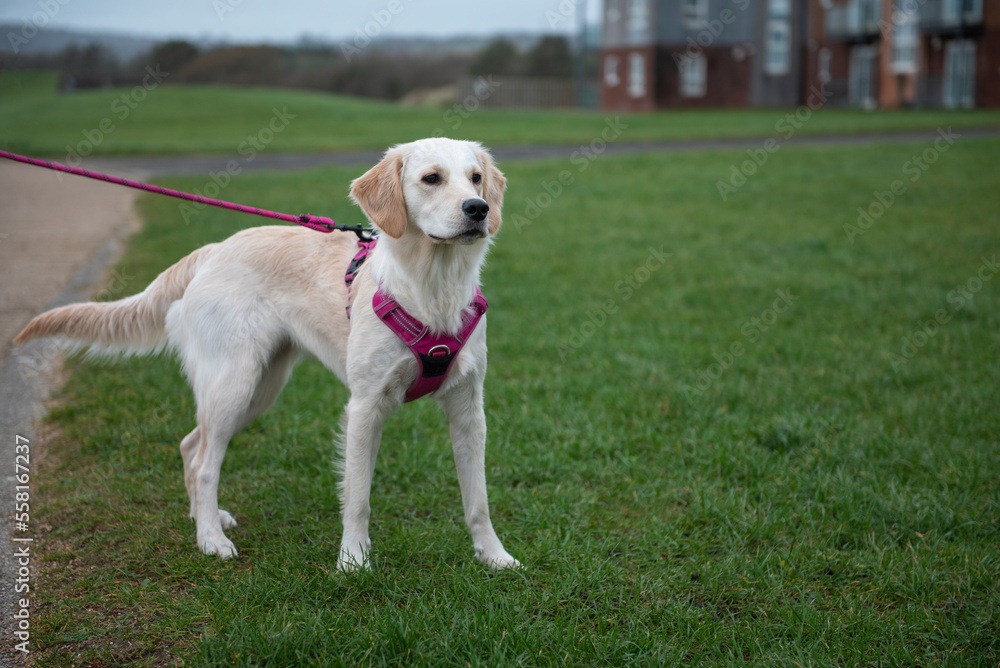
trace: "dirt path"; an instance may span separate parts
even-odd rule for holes
[[[367,167],[377,163],[383,151],[357,151],[336,153],[259,153],[251,163],[239,156],[205,155],[104,157],[86,161],[89,168],[100,170],[104,168],[138,170],[156,174],[208,174],[213,171],[224,171],[228,162],[235,161],[244,171],[299,169],[327,166]],[[570,159],[574,154],[589,149],[593,154],[614,155],[645,153],[673,153],[760,149],[768,137],[652,141],[630,142],[625,128],[620,139],[603,144],[599,135],[593,146],[580,144],[535,146],[491,146],[491,152],[498,161],[546,159]],[[938,136],[935,129],[913,131],[852,134],[794,136],[786,139],[777,130],[772,138],[781,146],[866,145],[876,143],[899,143],[932,141]],[[1000,127],[960,128],[958,132],[963,140],[1000,135]]]
[[[133,193],[121,187],[5,161],[0,166],[0,358],[5,357],[11,340],[25,323],[53,299],[123,225],[138,223],[132,209]]]
[[[32,522],[24,532],[16,531],[13,516],[15,497],[15,445],[26,443],[36,459],[45,444],[34,423],[40,416],[42,402],[53,387],[53,376],[62,358],[51,344],[37,341],[18,349],[11,349],[10,341],[33,316],[50,307],[93,297],[106,280],[105,269],[119,253],[122,240],[139,224],[133,208],[133,190],[4,161],[0,165],[0,368],[0,461],[4,484],[0,493],[0,603],[0,666],[22,665],[27,657],[17,651],[13,615],[21,609],[16,603],[27,593],[14,591],[22,559],[31,562],[32,542],[15,542],[13,538],[32,538]],[[35,490],[29,481],[29,495]],[[33,587],[32,579],[22,583]],[[121,174],[138,178],[141,174]],[[41,524],[43,518],[30,518]],[[27,547],[29,557],[21,556]]]

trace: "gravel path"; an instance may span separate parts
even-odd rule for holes
[[[48,394],[55,386],[61,355],[49,344],[41,340],[11,351],[10,341],[30,318],[47,308],[92,298],[106,281],[105,269],[118,254],[121,241],[139,224],[133,210],[133,192],[127,189],[4,161],[0,166],[0,361],[0,464],[3,468],[2,519],[0,526],[0,642],[0,665],[26,665],[27,657],[16,650],[14,614],[20,610],[19,599],[27,597],[29,614],[33,613],[31,592],[15,592],[24,547],[33,560],[33,544],[12,539],[33,537],[35,527],[45,519],[31,516],[27,532],[14,531],[15,476],[15,445],[28,440],[31,470],[46,445],[36,423]],[[32,587],[35,570],[31,565],[31,581],[24,583]],[[143,177],[135,172],[122,176]]]

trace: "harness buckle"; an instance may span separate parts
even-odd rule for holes
[[[447,345],[442,344],[435,346],[428,351],[427,356],[435,358],[440,358],[450,356],[451,352],[450,348]]]

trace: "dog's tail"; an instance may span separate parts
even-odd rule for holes
[[[59,337],[78,347],[90,347],[93,352],[100,354],[120,354],[131,355],[155,353],[163,349],[168,343],[165,328],[166,315],[172,303],[181,298],[201,263],[211,251],[211,245],[197,250],[164,271],[141,293],[113,302],[89,302],[74,304],[50,310],[34,318],[12,341],[17,346],[35,338]]]

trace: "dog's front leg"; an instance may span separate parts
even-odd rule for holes
[[[476,555],[484,565],[495,568],[519,567],[520,563],[507,552],[496,534],[490,518],[486,486],[485,465],[486,424],[482,396],[482,383],[469,387],[457,387],[441,398],[439,403],[449,420],[454,455],[464,507],[465,522],[472,536]]]
[[[383,425],[388,412],[376,402],[358,401],[352,397],[345,411],[344,440],[344,466],[341,492],[341,505],[343,520],[343,536],[338,561],[338,570],[354,570],[368,567],[368,555],[371,547],[369,535],[370,501],[370,492],[375,463],[380,443]]]

